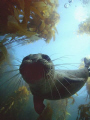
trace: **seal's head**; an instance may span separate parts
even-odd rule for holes
[[[28,84],[32,84],[38,82],[44,78],[48,78],[49,80],[49,76],[50,77],[51,79],[51,76],[48,75],[50,74],[48,73],[52,74],[52,76],[53,78],[54,72],[54,67],[52,62],[49,56],[48,56],[44,54],[31,54],[27,56],[22,60],[22,64],[20,66],[20,73],[21,73],[23,78]]]

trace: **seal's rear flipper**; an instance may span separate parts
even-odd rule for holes
[[[45,105],[43,103],[44,99],[40,97],[36,96],[33,96],[34,106],[35,111],[39,114],[41,114],[45,107]]]
[[[90,68],[88,68],[89,74],[89,78],[90,76]]]
[[[90,65],[90,59],[84,58],[85,67],[87,67],[87,69]]]

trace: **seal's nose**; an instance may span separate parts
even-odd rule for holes
[[[40,59],[42,59],[42,58],[41,54],[32,54],[34,55],[31,54],[25,57],[24,58],[22,62],[29,61],[27,60],[32,60],[32,62],[36,62]]]

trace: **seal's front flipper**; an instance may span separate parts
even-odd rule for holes
[[[41,114],[45,107],[45,105],[43,103],[44,99],[40,97],[36,96],[33,96],[34,106],[35,111],[39,114]]]

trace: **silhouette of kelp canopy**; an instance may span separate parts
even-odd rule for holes
[[[0,33],[1,35],[8,34],[8,33],[15,34],[14,36],[21,36],[25,35],[28,39],[29,38],[36,35],[40,38],[43,38],[47,41],[45,42],[49,42],[52,37],[55,41],[55,32],[57,32],[55,25],[59,21],[60,17],[58,13],[57,14],[56,9],[58,5],[58,0],[0,0]]]
[[[86,33],[86,34],[90,35],[90,17],[88,18],[83,22],[79,24],[79,27],[78,34],[82,34]]]

